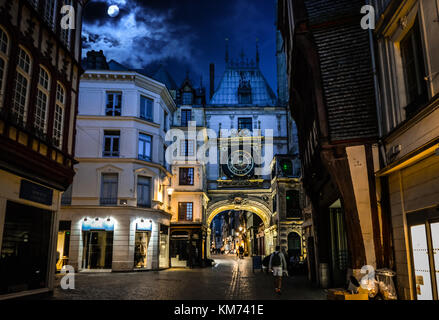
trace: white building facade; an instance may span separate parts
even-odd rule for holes
[[[59,267],[63,264],[71,265],[78,271],[105,270],[119,271],[142,270],[156,270],[169,267],[169,246],[170,206],[168,191],[171,185],[171,173],[165,159],[165,133],[169,129],[172,115],[175,110],[175,105],[165,85],[141,74],[131,71],[87,70],[81,79],[77,125],[76,158],[79,163],[75,166],[76,176],[70,190],[64,194],[60,219],[62,226],[58,234]]]

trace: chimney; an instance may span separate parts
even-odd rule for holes
[[[210,100],[211,100],[214,94],[215,86],[215,67],[213,63],[211,63],[210,66]]]

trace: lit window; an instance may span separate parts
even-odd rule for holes
[[[53,137],[54,145],[59,148],[62,146],[64,122],[65,97],[65,91],[63,87],[57,82],[56,97],[56,101],[54,119],[53,133]]]
[[[179,185],[190,185],[190,186],[194,185],[194,168],[180,168],[179,171]]]
[[[181,221],[192,221],[193,219],[193,203],[191,202],[180,202],[178,208],[178,220]]]
[[[48,100],[50,95],[49,92],[49,85],[50,78],[48,73],[44,69],[40,67],[38,87],[37,97],[36,99],[35,120],[34,125],[36,129],[38,129],[40,134],[45,134],[47,129],[47,116]]]
[[[29,85],[31,77],[30,78],[31,68],[31,59],[29,55],[21,48],[19,48],[17,68],[17,72],[15,82],[15,86],[13,98],[12,111],[14,115],[17,122],[23,124],[25,123],[27,110]]]

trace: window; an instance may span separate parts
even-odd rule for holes
[[[178,220],[181,221],[193,221],[193,203],[191,202],[179,202],[178,211]]]
[[[189,109],[185,109],[181,110],[181,126],[183,127],[187,127],[189,123],[190,120],[191,122],[191,110]]]
[[[140,100],[140,117],[148,121],[153,121],[153,100],[145,97],[141,95]]]
[[[406,112],[407,117],[411,116],[421,105],[427,102],[428,96],[427,85],[424,79],[426,75],[425,72],[424,56],[422,46],[419,26],[419,22],[417,20],[414,26],[400,43],[402,63],[403,63],[406,92],[407,101]]]
[[[166,132],[168,129],[168,114],[165,110],[164,112],[164,131]]]
[[[191,92],[183,92],[182,101],[182,105],[192,105],[193,103],[193,93]]]
[[[293,176],[293,168],[291,160],[285,159],[284,159],[280,161],[280,166],[283,178],[284,177],[289,177]]]
[[[179,185],[188,185],[193,186],[194,184],[194,168],[180,168],[179,171]]]
[[[180,146],[180,156],[194,156],[194,140],[182,140]]]
[[[138,148],[139,148],[138,153],[138,157],[140,160],[151,161],[152,161],[152,136],[140,133],[139,135],[139,139]]]
[[[108,173],[103,173],[102,175],[101,188],[101,193],[100,204],[103,205],[117,205],[118,183],[118,174]]]
[[[30,79],[31,69],[31,59],[29,55],[21,48],[19,48],[18,57],[17,72],[15,82],[15,87],[14,91],[12,107],[12,111],[14,115],[17,122],[24,124],[26,119],[27,108],[28,100],[27,102]]]
[[[56,1],[54,0],[46,0],[44,1],[43,14],[44,20],[47,22],[52,29],[53,31],[55,28],[55,21],[56,5]]]
[[[60,83],[57,83],[56,96],[56,100],[54,120],[53,133],[53,139],[55,147],[61,148],[63,139],[64,120],[65,98],[65,90]]]
[[[287,209],[286,216],[288,218],[300,218],[302,217],[300,207],[300,196],[299,191],[295,190],[288,190],[286,194],[286,205]]]
[[[120,137],[120,132],[118,131],[104,131],[104,147],[103,156],[106,157],[119,157],[119,153],[120,147],[119,149]]]
[[[39,134],[45,134],[47,129],[47,114],[48,102],[50,94],[49,90],[50,86],[50,77],[47,71],[40,66],[39,75],[38,88],[36,100],[36,104],[34,125],[37,130]]]
[[[106,115],[109,116],[121,116],[122,100],[122,93],[108,92],[107,91],[107,96]]]
[[[151,178],[148,177],[138,176],[137,189],[137,203],[139,207],[151,207]]]
[[[239,131],[247,129],[248,130],[251,132],[253,128],[252,125],[252,118],[238,118],[238,129]]]
[[[8,54],[8,49],[9,39],[6,33],[0,27],[0,108],[2,108],[3,104],[4,91],[5,81],[6,72],[7,68]]]

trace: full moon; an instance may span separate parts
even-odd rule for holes
[[[119,13],[119,7],[116,5],[111,5],[108,9],[108,11],[107,12],[110,17],[116,17]]]

